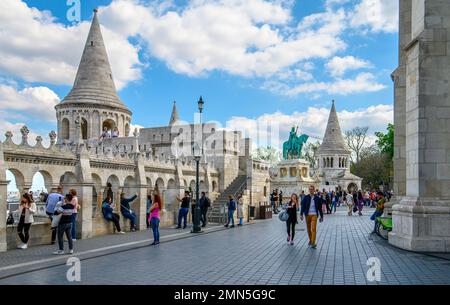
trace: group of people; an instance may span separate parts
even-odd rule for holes
[[[113,127],[115,128],[113,130],[109,129],[106,127],[104,127],[99,139],[100,140],[107,138],[118,138],[120,134],[119,135],[119,131],[117,127]]]
[[[192,221],[194,221],[194,217],[196,212],[196,201],[191,199],[191,191],[185,191],[183,198],[175,197],[180,204],[178,215],[177,229],[181,229],[181,228],[185,229],[187,226],[187,217],[189,213],[189,209],[191,208]],[[211,206],[211,200],[207,197],[205,192],[201,192],[201,196],[199,200],[200,216],[201,226],[206,227],[208,220],[208,211]]]
[[[273,211],[274,214],[278,214],[279,210],[279,209],[282,205],[283,196],[283,192],[280,190],[276,189],[272,191],[272,192],[270,195],[270,200]]]
[[[329,192],[316,190],[315,186],[309,186],[309,195],[302,191],[300,197],[295,193],[291,195],[289,202],[285,205],[287,236],[287,241],[290,245],[294,245],[295,227],[298,221],[297,211],[300,211],[300,221],[306,220],[306,224],[309,240],[308,247],[317,248],[316,238],[317,226],[317,221],[322,222],[324,217],[324,213],[331,214],[333,210],[336,212],[336,207],[343,203],[349,207],[349,216],[354,212],[358,212],[362,216],[362,207],[365,205],[373,205],[375,211],[371,217],[371,220],[376,222],[376,218],[382,215],[384,211],[384,205],[389,195],[379,191],[378,193],[372,192],[369,193],[369,204],[365,200],[366,198],[361,191],[348,193],[344,192]],[[376,223],[373,231],[376,232]]]
[[[81,207],[78,203],[77,193],[75,189],[70,189],[66,196],[62,195],[62,187],[58,186],[51,194],[41,193],[41,200],[46,203],[46,213],[50,219],[51,223],[51,245],[55,244],[58,240],[58,249],[54,254],[64,254],[64,247],[63,238],[65,234],[69,243],[69,253],[73,253],[73,241],[75,241],[77,236],[77,226],[76,228],[77,215]],[[30,231],[37,208],[35,201],[31,192],[25,193],[21,196],[18,210],[11,212],[19,216],[19,221],[17,227],[18,235],[21,242],[16,246],[20,249],[27,249],[30,236]]]

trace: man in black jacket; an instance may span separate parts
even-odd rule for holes
[[[312,249],[317,247],[316,241],[316,237],[317,221],[320,214],[319,222],[323,222],[323,215],[321,199],[319,196],[315,195],[315,187],[310,185],[309,190],[309,194],[304,197],[302,201],[300,217],[302,221],[306,216],[306,222],[309,239],[309,245]]]
[[[210,199],[207,197],[205,192],[201,192],[201,197],[199,201],[200,202],[201,216],[202,227],[205,227],[207,223],[207,213],[208,209],[210,206]]]

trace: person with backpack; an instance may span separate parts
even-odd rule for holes
[[[70,192],[64,196],[64,203],[55,210],[55,216],[61,215],[59,220],[57,229],[58,245],[58,250],[52,254],[59,255],[64,255],[64,233],[68,241],[69,247],[69,254],[73,254],[72,226],[72,216],[75,206],[72,204],[73,196]]]
[[[210,199],[207,197],[205,192],[201,192],[201,197],[199,201],[200,208],[201,212],[201,217],[202,227],[205,227],[207,223],[207,216],[208,208],[210,207],[211,203],[210,204]]]
[[[63,191],[61,186],[56,187],[58,188],[52,190],[52,193],[47,196],[46,205],[46,213],[49,217],[51,222],[53,222],[54,215],[56,207],[56,206],[59,202],[63,202],[64,196],[62,195],[62,191]],[[52,225],[51,228],[52,232],[51,237],[51,245],[55,244],[56,240],[57,231],[57,227],[56,227]]]
[[[19,209],[13,213],[19,215],[19,222],[17,228],[18,235],[22,243],[17,247],[20,249],[27,249],[28,245],[29,237],[29,233],[31,226],[34,221],[34,214],[36,213],[37,209],[36,205],[27,192],[22,197],[20,203]]]
[[[150,208],[150,214],[148,222],[151,224],[154,240],[152,244],[150,245],[158,245],[160,242],[160,235],[159,231],[160,217],[159,212],[162,208],[162,201],[161,197],[157,194],[154,195],[154,200],[152,205]]]
[[[286,241],[292,245],[294,244],[295,230],[295,226],[298,222],[297,215],[297,210],[299,206],[299,199],[297,195],[298,194],[293,193],[290,198],[290,200],[287,204],[286,208],[286,212],[289,216],[287,220],[286,221],[287,233],[288,236]]]
[[[112,200],[111,197],[107,196],[103,202],[102,205],[102,213],[104,217],[105,220],[113,222],[116,228],[117,232],[117,233],[124,234],[126,233],[121,230],[120,223],[120,216],[116,213],[112,212],[114,211],[112,204]]]
[[[137,231],[136,230],[136,217],[135,213],[131,210],[130,203],[135,200],[138,196],[138,194],[136,194],[129,198],[125,198],[125,193],[122,192],[120,196],[120,210],[123,217],[130,220],[130,230],[133,232]]]
[[[229,198],[229,200],[227,204],[228,212],[228,217],[227,222],[225,226],[226,227],[228,228],[231,220],[232,226],[231,224],[230,228],[234,228],[235,227],[234,222],[234,213],[237,207],[236,201],[234,199],[232,195],[230,195]]]

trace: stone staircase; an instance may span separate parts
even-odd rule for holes
[[[224,207],[228,201],[228,198],[231,194],[235,199],[237,194],[243,192],[247,187],[246,183],[247,177],[246,175],[240,175],[235,178],[227,188],[222,192],[212,204],[211,210],[209,214],[208,221],[214,223],[224,223],[226,220],[226,214],[224,214],[228,211]]]

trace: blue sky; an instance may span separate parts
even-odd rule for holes
[[[99,17],[116,84],[121,98],[133,112],[133,124],[147,127],[167,125],[173,101],[177,101],[178,110],[182,119],[192,122],[200,94],[205,100],[205,118],[243,131],[252,136],[260,123],[277,121],[281,126],[279,138],[283,139],[292,125],[298,124],[302,132],[318,136],[323,136],[331,100],[335,99],[343,131],[356,126],[370,126],[370,133],[384,129],[393,119],[393,86],[390,75],[397,65],[397,30],[398,0],[220,0],[166,1],[126,0],[80,0],[80,20],[74,22],[67,19],[67,12],[79,2],[74,0],[72,6],[63,1],[19,0],[1,0],[0,6],[0,133],[12,130],[16,135],[23,124],[28,124],[33,136],[40,134],[46,139],[50,130],[57,129],[53,106],[68,93],[73,82],[95,6],[99,8]],[[257,145],[280,145],[263,141]]]

